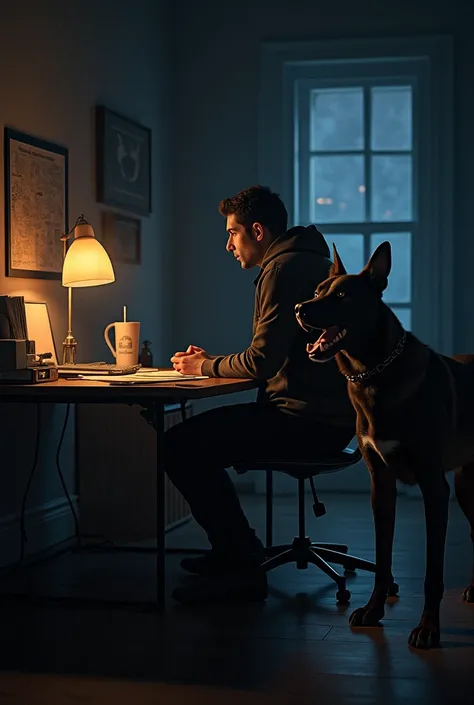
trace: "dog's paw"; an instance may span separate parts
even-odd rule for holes
[[[352,627],[372,627],[381,626],[380,622],[384,615],[384,610],[373,607],[370,605],[366,605],[365,607],[359,608],[352,612],[349,618],[349,625]]]
[[[462,594],[462,598],[465,602],[470,603],[474,603],[474,583],[473,583],[467,587],[463,592]]]
[[[440,647],[440,632],[439,628],[429,622],[424,622],[422,621],[411,633],[408,640],[409,645],[415,648],[427,650],[428,649]]]

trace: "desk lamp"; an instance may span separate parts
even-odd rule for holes
[[[113,268],[108,254],[103,246],[95,237],[94,230],[82,213],[69,232],[60,237],[63,244],[63,256],[62,285],[68,288],[68,332],[63,344],[62,364],[74,364],[77,342],[72,333],[72,288],[97,286],[115,282],[115,277]],[[67,243],[74,232],[74,239],[68,248]]]

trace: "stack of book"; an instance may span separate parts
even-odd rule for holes
[[[4,295],[0,297],[0,339],[5,339],[26,340],[28,336],[27,331],[26,314],[24,297],[20,296],[8,296]]]

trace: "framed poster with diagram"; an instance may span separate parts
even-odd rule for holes
[[[60,239],[62,234],[68,231],[68,150],[64,147],[5,127],[4,137],[5,165],[5,232],[6,276],[43,279],[61,279],[63,259],[63,245]]]
[[[147,215],[152,211],[151,196],[151,130],[142,125],[101,106],[96,107],[96,164],[97,200],[107,205],[142,215]]]

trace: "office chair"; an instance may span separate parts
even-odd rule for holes
[[[309,564],[313,564],[334,580],[338,589],[336,595],[337,603],[347,604],[352,596],[346,586],[346,578],[331,567],[329,563],[343,566],[346,573],[351,573],[358,569],[375,572],[376,567],[374,563],[349,554],[347,545],[330,543],[314,542],[306,536],[305,515],[305,481],[309,479],[314,501],[313,510],[316,517],[323,516],[326,512],[325,506],[317,497],[313,478],[317,475],[337,471],[357,463],[362,457],[359,449],[346,448],[339,454],[312,462],[270,461],[261,461],[234,464],[234,468],[239,474],[254,470],[264,470],[266,474],[266,559],[262,565],[266,572],[285,564],[295,562],[297,569],[307,569]],[[281,472],[295,478],[298,483],[298,534],[291,544],[273,546],[273,471]],[[389,595],[397,595],[398,587],[394,582],[389,591]]]

